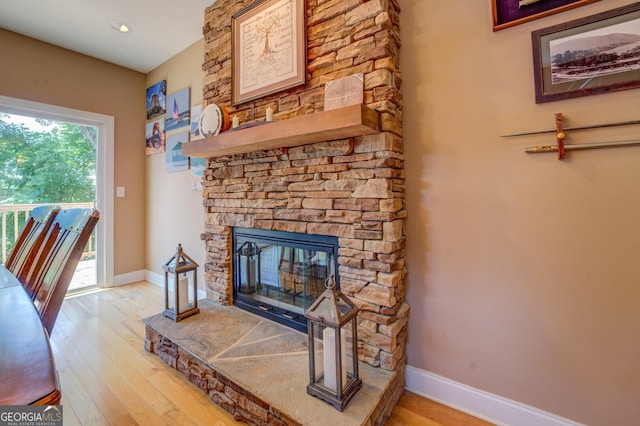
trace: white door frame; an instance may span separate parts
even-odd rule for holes
[[[114,236],[113,232],[114,212],[113,206],[114,192],[114,116],[105,115],[8,97],[0,95],[0,112],[33,117],[57,121],[61,121],[94,126],[98,128],[96,199],[96,207],[100,213],[100,219],[96,225],[97,239],[96,255],[97,281],[98,285],[102,287],[109,287],[114,285]]]

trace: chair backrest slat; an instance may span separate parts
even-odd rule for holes
[[[28,273],[25,282],[25,287],[32,296],[33,302],[48,332],[51,333],[59,311],[76,268],[85,247],[99,218],[99,214],[97,210],[89,208],[64,209],[57,215],[36,256],[37,258]]]
[[[23,283],[26,275],[31,267],[32,262],[33,262],[43,240],[60,209],[58,205],[45,205],[34,208],[31,212],[10,253],[5,265],[7,269],[11,272]]]

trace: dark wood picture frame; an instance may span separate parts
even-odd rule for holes
[[[532,32],[532,41],[536,103],[553,101],[635,88],[640,88],[640,1],[632,4],[601,13]]]
[[[258,0],[232,16],[232,104],[236,105],[306,83],[306,8],[305,0]]]
[[[492,0],[493,26],[493,31],[497,31],[527,22],[578,7],[594,2],[599,0],[533,0]]]

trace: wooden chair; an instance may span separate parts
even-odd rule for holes
[[[45,205],[34,208],[31,212],[10,253],[5,265],[6,268],[23,283],[26,275],[29,270],[37,252],[41,244],[53,221],[60,210],[60,207],[56,205]]]
[[[99,212],[91,208],[76,208],[61,211],[55,218],[40,247],[33,263],[25,279],[25,287],[29,293],[47,331],[51,333],[71,280],[87,243],[99,218]]]

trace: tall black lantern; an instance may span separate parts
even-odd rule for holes
[[[169,318],[177,322],[192,315],[199,313],[197,298],[197,267],[199,266],[193,259],[183,252],[181,244],[179,244],[176,252],[171,259],[162,266],[165,273],[165,307],[164,316]],[[191,287],[192,299],[189,298],[189,288]]]
[[[260,276],[261,269],[260,266],[260,248],[255,242],[245,241],[236,251],[236,265],[238,265],[237,274],[238,291],[242,293],[250,293],[259,291],[257,287],[261,281]]]
[[[334,276],[332,273],[325,283],[326,289],[305,313],[308,323],[309,355],[309,362],[310,382],[307,387],[307,394],[317,397],[330,404],[342,412],[349,401],[362,386],[362,382],[358,374],[357,333],[357,306],[336,288]]]

